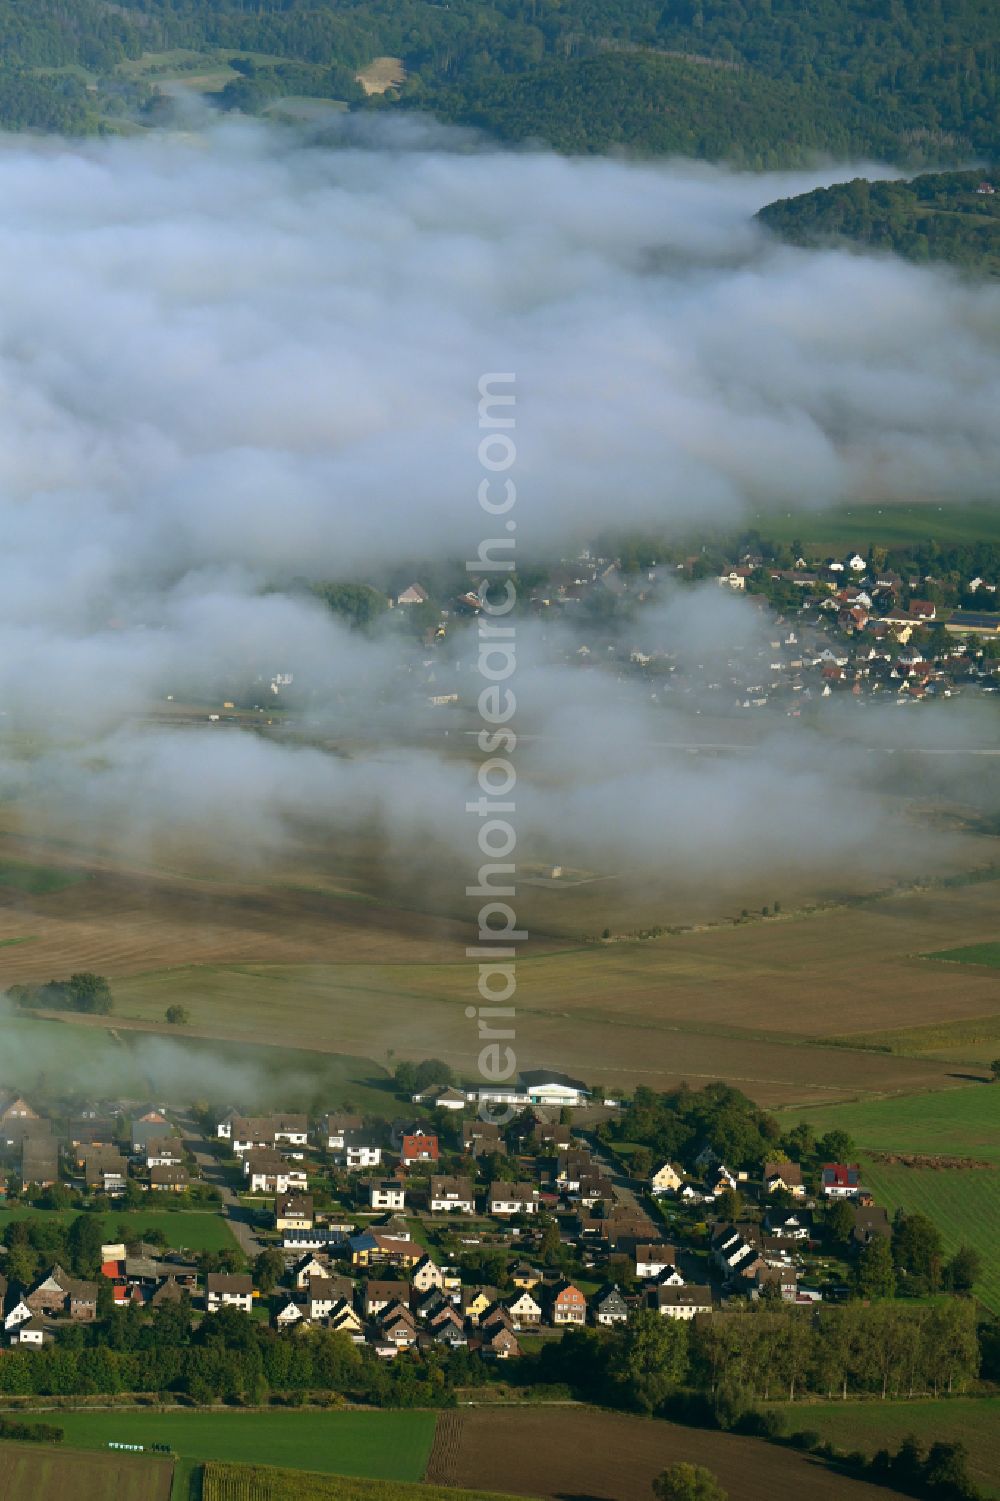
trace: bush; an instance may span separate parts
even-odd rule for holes
[[[821,1436],[816,1430],[799,1430],[791,1435],[789,1441],[794,1447],[808,1451],[812,1451],[818,1447],[821,1441]]]

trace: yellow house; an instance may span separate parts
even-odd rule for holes
[[[668,1161],[666,1162],[653,1173],[650,1180],[651,1189],[655,1192],[677,1192],[682,1185],[682,1178]]]
[[[496,1289],[470,1288],[463,1292],[461,1300],[462,1313],[475,1324],[496,1299]]]
[[[542,1280],[542,1273],[528,1264],[521,1262],[512,1270],[511,1279],[514,1287],[521,1290],[530,1291],[539,1285]]]

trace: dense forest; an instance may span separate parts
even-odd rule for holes
[[[295,64],[294,91],[328,98],[337,85],[347,102],[359,103],[349,85],[354,72],[379,55],[401,57],[408,82],[377,107],[431,106],[445,119],[484,124],[507,138],[538,137],[566,150],[595,151],[617,144],[639,153],[680,150],[752,164],[798,161],[811,152],[870,151],[900,162],[936,161],[998,150],[1000,27],[992,0],[675,0],[451,0],[447,7],[428,0],[167,0],[0,0],[0,122],[14,128],[37,126],[68,130],[115,128],[134,91],[138,59],[183,48],[225,68],[232,56],[252,54],[266,76],[234,80],[227,102],[253,111],[271,101],[283,81],[276,68]]]
[[[1000,195],[989,172],[981,171],[922,175],[908,182],[870,182],[862,178],[769,204],[759,212],[757,219],[783,238],[798,245],[816,245],[845,239],[869,248],[891,250],[915,261],[946,260],[970,269],[1000,276]]]

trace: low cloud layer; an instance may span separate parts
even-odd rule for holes
[[[281,846],[305,823],[324,832],[379,818],[402,840],[460,839],[464,770],[432,753],[381,748],[359,762],[224,731],[137,730],[133,721],[159,699],[223,693],[229,685],[292,670],[325,728],[356,725],[397,692],[398,648],[353,635],[290,585],[295,578],[363,578],[403,558],[470,557],[483,533],[476,497],[477,381],[484,370],[516,371],[520,554],[558,554],[609,524],[662,526],[740,519],[748,506],[808,507],[843,499],[982,498],[1000,464],[1000,293],[886,259],[793,250],[772,244],[751,221],[760,204],[814,184],[818,176],[746,176],[685,162],[643,165],[496,151],[393,121],[381,134],[324,148],[241,122],[186,135],[73,146],[8,139],[0,152],[0,511],[0,723],[59,740],[0,766],[3,788],[59,823],[130,829],[150,842],[212,826],[240,859]],[[807,859],[844,861],[850,848],[895,826],[863,756],[776,738],[754,761],[677,765],[634,750],[671,737],[662,712],[610,678],[585,686],[526,633],[525,707],[537,734],[522,811],[539,845],[597,864],[684,857],[706,879],[720,858],[783,864],[806,858],[799,831],[818,802],[831,812]],[[747,623],[727,600],[701,625],[691,606],[665,605],[657,625],[698,668],[708,634],[716,656]]]

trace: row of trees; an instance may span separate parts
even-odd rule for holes
[[[708,1404],[720,1426],[733,1427],[754,1400],[870,1395],[902,1397],[960,1390],[979,1375],[980,1355],[975,1305],[969,1300],[956,1300],[932,1306],[855,1303],[812,1310],[765,1305],[689,1323],[664,1319],[654,1311],[638,1312],[624,1330],[608,1337],[597,1331],[574,1331],[519,1363],[517,1380],[566,1384],[583,1398],[627,1406],[647,1412],[664,1412],[670,1402],[692,1392]]]

